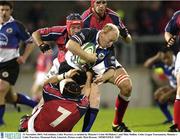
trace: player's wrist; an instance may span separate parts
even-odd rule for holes
[[[58,81],[60,81],[64,79],[63,76],[63,74],[61,74],[57,76]]]
[[[63,79],[66,79],[66,75],[67,76],[65,72],[63,74]]]
[[[51,49],[50,45],[45,43],[43,43],[39,45],[40,50],[44,53],[45,52]]]

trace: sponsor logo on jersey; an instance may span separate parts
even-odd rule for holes
[[[7,34],[8,32],[9,34],[13,32],[13,29],[11,28],[7,28],[6,30]]]
[[[6,35],[2,33],[0,33],[0,47],[5,46],[8,44],[8,39]]]
[[[9,75],[10,74],[6,71],[5,71],[3,72],[2,73],[2,77],[7,78]]]

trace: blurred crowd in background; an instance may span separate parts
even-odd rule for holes
[[[148,35],[153,35],[162,36],[165,27],[167,23],[172,16],[175,11],[180,9],[180,2],[176,1],[117,1],[108,1],[108,7],[116,11],[125,23],[133,38],[137,36],[140,37]],[[30,33],[40,28],[45,27],[56,25],[65,25],[65,19],[68,14],[74,12],[78,12],[81,14],[90,6],[90,2],[82,0],[75,0],[73,1],[55,1],[49,2],[45,1],[33,2],[34,1],[28,2],[14,2],[14,16],[18,19],[23,22],[28,29]],[[136,47],[133,50],[135,54],[136,60],[136,64],[142,64],[147,58],[156,54],[164,43],[163,41],[158,42],[154,43],[150,38],[150,42],[142,43],[138,42],[134,42]],[[117,48],[119,53],[123,53],[121,48]],[[177,52],[177,47],[173,47],[176,48],[175,53]],[[127,64],[129,63],[124,63]]]
[[[125,44],[120,41],[117,43],[122,43],[120,47],[116,47],[116,54],[117,58],[122,65],[127,68],[130,72],[134,82],[133,83],[134,102],[133,105],[139,104],[139,102],[144,103],[149,102],[149,97],[145,97],[149,94],[146,92],[153,92],[166,81],[163,80],[163,83],[159,85],[159,80],[154,79],[151,72],[147,71],[142,65],[148,58],[154,56],[160,49],[166,45],[163,34],[164,34],[164,29],[167,23],[170,19],[175,11],[180,10],[180,1],[123,1],[125,0],[118,1],[108,0],[108,7],[113,10],[117,12],[128,29],[133,39],[133,43],[129,45]],[[82,0],[74,0],[70,1],[13,1],[14,6],[13,17],[23,22],[23,23],[27,28],[30,33],[32,33],[40,28],[55,26],[61,26],[66,25],[66,16],[72,13],[77,12],[81,14],[90,7],[90,1]],[[37,47],[30,56],[28,60],[24,66],[21,68],[31,73],[36,73],[35,65],[38,65],[38,55],[41,53],[39,48]],[[109,106],[109,101],[105,100],[105,96],[102,102],[103,107]],[[54,53],[53,58],[56,57],[57,51],[58,51],[56,45],[52,43],[54,49]],[[179,48],[176,45],[172,47],[175,53],[177,53]],[[139,96],[146,98],[144,102],[141,100]],[[144,82],[144,80],[149,80],[150,78],[150,82]],[[144,69],[143,71],[139,70],[139,67]],[[27,87],[31,82],[30,80],[27,84]],[[141,89],[144,84],[144,90]],[[107,100],[110,98],[107,94]],[[32,75],[29,76],[28,79],[32,77]],[[143,84],[139,84],[141,81]],[[138,80],[139,82],[135,82]],[[151,85],[148,84],[151,83]]]

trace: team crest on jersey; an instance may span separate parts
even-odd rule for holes
[[[7,78],[9,75],[10,74],[6,71],[5,71],[3,72],[2,73],[2,77]]]
[[[8,32],[9,34],[13,32],[13,29],[11,28],[7,28],[6,30],[7,34]]]
[[[99,53],[98,58],[99,59],[101,60],[104,59],[105,55],[104,53]]]

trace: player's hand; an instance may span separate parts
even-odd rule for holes
[[[65,73],[65,78],[70,78],[77,74],[80,74],[76,71],[78,71],[78,69],[73,69],[69,70],[69,71]]]
[[[159,52],[156,54],[156,58],[160,60],[163,60],[164,58],[164,53],[163,52]]]
[[[91,53],[93,54],[88,53],[87,56],[87,62],[90,63],[95,63],[98,58],[97,57],[97,53]]]
[[[93,82],[94,83],[98,84],[99,85],[103,83],[104,81],[104,79],[102,75],[98,75],[98,77],[97,75]]]
[[[53,52],[53,50],[51,49],[49,50],[48,50],[43,54],[47,55],[52,56]]]
[[[176,36],[172,36],[168,41],[167,43],[167,47],[171,47],[175,42]]]
[[[50,45],[46,43],[41,43],[43,44],[39,45],[40,50],[44,53],[49,50],[51,49]]]
[[[90,71],[87,71],[86,73],[87,79],[92,79],[93,75]]]
[[[17,64],[23,64],[27,61],[26,60],[23,56],[19,56],[21,57],[18,57],[16,61],[19,63]]]

